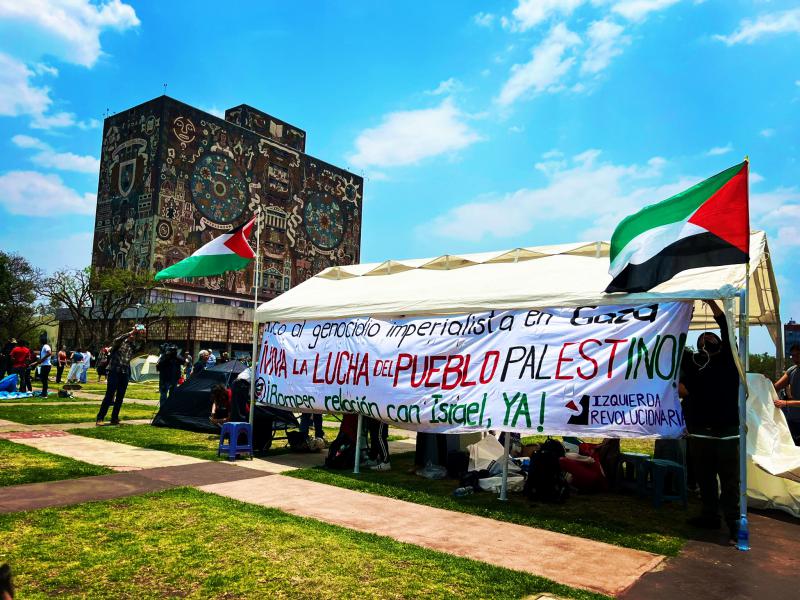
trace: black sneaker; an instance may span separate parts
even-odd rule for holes
[[[721,525],[721,520],[718,518],[703,516],[698,516],[689,519],[685,522],[689,525],[697,528],[713,530],[718,530]]]
[[[120,421],[118,418],[117,420],[113,420],[109,421],[109,425],[114,426],[118,426],[120,425]]]

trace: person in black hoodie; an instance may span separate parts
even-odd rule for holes
[[[739,425],[738,402],[740,379],[729,340],[728,324],[723,312],[714,301],[705,301],[710,308],[720,328],[721,337],[711,332],[703,332],[697,340],[697,352],[692,355],[691,362],[682,373],[680,389],[682,397],[691,396],[691,419],[687,419],[687,426],[690,436],[688,442],[688,453],[694,464],[694,474],[699,486],[702,505],[702,514],[689,520],[690,525],[708,529],[720,529],[720,511],[727,526],[731,541],[737,538],[739,514]]]

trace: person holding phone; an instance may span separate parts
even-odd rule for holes
[[[135,325],[133,329],[118,337],[112,342],[107,377],[107,388],[96,419],[96,426],[104,425],[104,420],[109,408],[113,404],[110,425],[119,425],[119,415],[130,377],[130,362],[134,355],[141,345],[140,340],[147,334],[144,325]]]

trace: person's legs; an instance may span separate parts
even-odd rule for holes
[[[60,364],[60,363],[56,365],[56,378],[55,382],[59,384],[61,384],[64,367],[64,365]]]
[[[367,425],[370,446],[368,456],[371,461],[378,461],[379,453],[380,422],[372,418],[364,417],[363,419]]]
[[[315,438],[324,438],[323,419],[323,414],[313,414],[313,421],[315,432]]]
[[[312,413],[305,413],[305,412],[301,414],[299,429],[299,433],[305,437],[307,437],[312,419]]]
[[[42,390],[41,392],[42,396],[47,396],[48,391],[49,379],[49,374],[52,366],[45,365],[40,367],[40,376],[42,383]]]
[[[169,388],[169,381],[159,381],[160,403],[164,403],[167,400]]]
[[[375,420],[375,428],[370,430],[371,444],[375,446],[375,459],[377,464],[371,467],[371,469],[381,471],[387,471],[391,469],[389,460],[388,437],[388,424]]]
[[[740,482],[739,471],[739,444],[738,440],[717,441],[718,468],[720,483],[720,490],[719,503],[722,514],[732,539],[737,538],[738,522],[740,517],[739,504],[739,486]]]
[[[122,406],[129,379],[128,373],[118,373],[119,381],[117,382],[116,397],[112,411],[111,420],[112,424],[119,424],[119,415],[121,407]]]
[[[32,387],[31,374],[30,369],[26,367],[23,369],[24,387],[23,391],[32,391]]]
[[[19,392],[25,392],[25,385],[24,381],[26,368],[18,368],[12,369],[13,373],[17,375],[17,388]]]
[[[117,383],[120,374],[116,372],[109,372],[107,379],[107,388],[98,413],[97,415],[96,422],[102,422],[105,418],[106,414],[114,399],[116,393]]]
[[[689,438],[690,454],[694,462],[694,472],[700,491],[702,506],[700,518],[695,520],[694,524],[719,527],[719,501],[717,477],[717,467],[716,440]]]

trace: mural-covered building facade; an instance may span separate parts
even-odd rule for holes
[[[227,110],[223,119],[163,96],[107,118],[104,125],[92,261],[93,267],[112,267],[155,272],[182,260],[215,237],[248,221],[259,206],[263,209],[260,232],[262,268],[258,301],[270,299],[331,265],[350,264],[359,262],[363,178],[305,154],[306,132],[245,104]],[[153,331],[150,335],[183,343],[191,351],[209,345],[216,349],[243,349],[249,344],[252,313],[254,264],[246,270],[221,276],[167,281],[162,291],[176,303],[176,316],[160,326],[173,331]],[[255,244],[255,230],[250,241]]]

